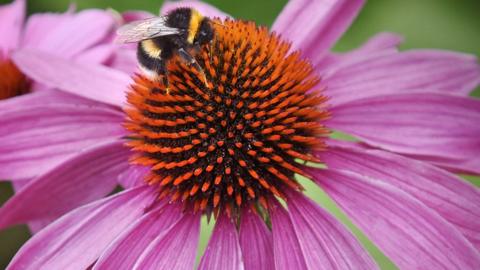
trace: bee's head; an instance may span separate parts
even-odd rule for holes
[[[204,18],[201,23],[199,28],[195,36],[194,40],[194,44],[197,45],[203,45],[208,43],[213,40],[214,36],[214,30],[211,24],[211,22],[208,18]]]

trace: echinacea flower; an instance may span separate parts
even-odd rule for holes
[[[214,216],[217,223],[198,269],[376,269],[376,264],[349,231],[329,213],[303,195],[295,174],[310,178],[329,194],[364,233],[401,269],[476,269],[480,267],[479,240],[480,195],[479,190],[448,171],[479,174],[480,102],[466,95],[479,83],[480,69],[474,57],[457,53],[427,50],[399,52],[395,49],[400,40],[396,35],[380,34],[353,52],[337,55],[327,51],[345,30],[361,8],[363,1],[334,1],[330,3],[298,0],[289,2],[273,26],[273,34],[248,22],[225,20],[222,26],[216,26],[217,37],[211,45],[202,48],[196,57],[209,80],[206,86],[197,71],[176,59],[168,64],[171,91],[167,95],[163,85],[136,75],[128,93],[128,107],[124,98],[126,74],[107,68],[84,63],[73,63],[45,53],[27,52],[16,53],[13,58],[22,72],[42,82],[48,82],[62,90],[95,100],[87,108],[56,110],[47,106],[43,108],[56,127],[62,126],[72,116],[86,116],[104,121],[104,125],[123,125],[128,129],[123,137],[76,156],[21,191],[0,210],[0,227],[64,213],[73,200],[80,200],[101,189],[105,182],[116,180],[119,173],[126,191],[81,207],[64,215],[28,241],[9,265],[9,269],[193,269],[195,261],[201,215]],[[359,143],[326,139],[326,127],[357,136]],[[132,154],[122,146],[126,142],[133,150],[133,166],[126,161]],[[118,109],[124,106],[128,119],[123,121]],[[87,117],[77,125],[78,132],[90,121]],[[324,163],[319,169],[304,161]],[[18,132],[13,124],[9,130],[13,136]],[[203,12],[214,18],[216,12]],[[84,140],[95,139],[77,134]],[[104,179],[93,178],[102,173]],[[292,40],[291,48],[285,40]]]

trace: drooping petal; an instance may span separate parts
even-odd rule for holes
[[[313,64],[320,75],[325,76],[333,72],[331,70],[336,71],[340,65],[340,67],[345,66],[352,62],[359,61],[356,59],[363,59],[367,57],[372,57],[377,54],[398,52],[398,47],[403,41],[403,37],[395,33],[381,32],[372,37],[358,48],[345,53],[329,53],[319,62]]]
[[[86,204],[103,197],[112,191],[117,184],[116,180],[117,176],[128,169],[129,150],[123,146],[123,142],[118,140],[93,147],[64,162],[38,178],[33,180],[5,203],[0,209],[0,228],[4,228],[10,225],[48,219],[52,220],[79,206]]]
[[[132,75],[140,71],[138,67],[138,61],[136,55],[136,51],[135,49],[122,46],[122,47],[116,49],[114,55],[110,59],[107,65],[111,67],[121,71],[127,74]]]
[[[323,74],[324,84],[328,85],[327,95],[331,96],[331,105],[338,105],[343,104],[363,98],[389,94],[398,94],[414,92],[436,92],[462,95],[467,96],[480,82],[480,66],[474,56],[458,53],[444,51],[424,50],[413,50],[399,53],[385,53],[354,58],[339,65]]]
[[[131,80],[129,76],[123,72],[102,66],[93,64],[75,62],[50,54],[37,51],[23,50],[13,54],[14,61],[21,71],[31,78],[41,83],[79,96],[117,106],[123,106],[125,99],[125,93],[128,89]]]
[[[65,92],[48,89],[41,89],[43,90],[33,92],[26,95],[22,95],[14,97],[4,100],[0,103],[0,114],[4,115],[3,114],[8,111],[12,111],[17,110],[21,108],[26,108],[35,107],[41,105],[87,105],[104,108],[109,107],[106,105],[100,104],[97,102],[73,95]]]
[[[244,268],[238,234],[235,226],[228,216],[222,215],[217,221],[216,225],[204,254],[200,262],[198,269],[201,270],[220,270],[224,269],[243,270]],[[259,256],[262,254],[256,254]]]
[[[275,269],[280,270],[288,270],[293,269],[304,270],[308,269],[298,240],[292,223],[288,214],[282,206],[278,204],[273,206],[270,210],[270,214],[272,226],[273,246]]]
[[[14,49],[18,47],[20,37],[25,17],[26,8],[25,7],[25,0],[16,0],[9,4],[0,6],[0,61],[3,57]]]
[[[0,118],[0,164],[0,178],[15,180],[28,179],[44,173],[60,163],[70,156],[98,143],[118,138],[125,133],[120,124],[123,118],[120,113],[115,110],[85,105],[52,105],[41,105],[2,111],[2,118]]]
[[[273,255],[272,236],[264,221],[256,214],[247,208],[242,212],[240,228],[240,244],[244,262],[245,269],[254,269],[271,270],[275,269]]]
[[[152,203],[155,195],[150,187],[141,187],[125,191],[114,196],[86,205],[67,214],[31,238],[18,252],[7,269],[86,269],[95,262],[108,245],[130,225],[144,214],[144,209]]]
[[[55,218],[43,218],[45,219],[40,219],[35,221],[29,222],[26,224],[31,234],[35,234],[45,227],[51,223],[55,222]],[[26,180],[24,181],[12,181],[11,183],[15,193],[17,193],[31,182],[31,180]],[[4,216],[0,217],[0,223],[2,219],[3,221],[3,217]],[[2,207],[6,206],[4,204]],[[0,212],[2,211],[0,207]]]
[[[272,26],[272,30],[280,34],[285,38],[293,42],[292,49],[301,49],[305,56],[315,63],[330,49],[347,29],[357,15],[364,4],[364,0],[294,0],[288,2]]]
[[[198,215],[186,214],[174,225],[155,238],[139,258],[132,270],[149,269],[167,269],[190,270],[194,267],[199,236],[200,216]]]
[[[356,150],[348,147],[330,146],[328,151],[318,154],[330,169],[346,169],[367,177],[371,177],[395,186],[405,191],[438,213],[444,218],[459,229],[476,247],[480,249],[480,206],[480,190],[469,183],[456,176],[424,162],[417,161],[387,152],[374,150]]]
[[[66,58],[73,57],[99,43],[106,38],[108,34],[112,31],[115,23],[114,18],[107,11],[89,9],[69,16],[53,29],[49,31],[49,29],[37,29],[37,31],[45,31],[44,37],[34,43],[29,42],[24,45],[28,48],[34,48],[42,51],[61,55]],[[51,21],[51,18],[47,18]]]
[[[54,30],[61,25],[72,18],[74,14],[70,12],[64,13],[39,13],[33,14],[29,16],[24,28],[24,33],[21,42],[22,48],[27,47],[35,47],[35,45],[39,44],[47,37],[49,32]]]
[[[417,94],[402,94],[373,97],[355,101],[333,108],[332,113],[333,117],[329,122],[329,127],[351,134],[371,145],[399,153],[426,157],[456,160],[470,160],[474,169],[480,167],[480,124],[480,101],[470,98],[434,93],[419,93]]]
[[[342,224],[327,212],[305,197],[300,194],[291,193],[288,202],[288,208],[291,219],[298,241],[303,253],[308,269],[378,269],[377,265],[358,241]]]
[[[440,216],[413,197],[395,187],[384,182],[348,171],[332,170],[317,170],[315,177],[316,182],[332,197],[362,231],[401,269],[478,269],[480,265],[480,255],[474,247],[459,231]]]
[[[165,1],[160,11],[160,14],[166,14],[170,11],[177,8],[182,7],[190,7],[195,9],[200,12],[204,16],[212,18],[217,17],[223,19],[231,16],[227,14],[213,6],[207,3],[200,1],[190,1]]]
[[[425,161],[438,166],[455,173],[465,173],[475,175],[480,175],[480,163],[478,158],[467,159],[459,160],[447,159],[434,157],[424,156],[417,156],[413,155],[410,157],[417,159]]]
[[[113,242],[111,243],[109,248],[103,253],[93,268],[95,270],[123,270],[131,270],[142,253],[146,249],[153,239],[169,230],[181,217],[181,209],[176,205],[163,205],[152,211],[143,217]]]
[[[130,188],[140,184],[144,182],[145,178],[148,174],[150,172],[150,168],[145,166],[135,165],[131,164],[127,170],[118,176],[118,180],[117,180],[120,185],[125,188]]]
[[[114,53],[116,49],[115,45],[111,44],[101,44],[103,45],[98,45],[84,51],[80,53],[73,58],[74,60],[75,61],[87,63],[97,64],[101,64],[103,65],[107,63],[114,54]]]
[[[149,18],[151,18],[157,16],[147,11],[135,10],[131,10],[133,11],[127,11],[122,13],[121,15],[121,19],[126,23],[139,20],[143,20]]]

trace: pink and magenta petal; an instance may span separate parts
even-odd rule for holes
[[[374,261],[360,244],[353,234],[346,229],[345,226],[324,210],[308,199],[301,194],[292,192],[287,202],[289,213],[298,241],[303,253],[305,260],[308,269],[379,269]]]
[[[263,219],[258,214],[251,211],[251,210],[247,208],[242,211],[240,230],[240,246],[241,246],[245,269],[256,269],[271,270],[275,269],[274,259],[273,259],[272,236]]]
[[[372,37],[360,47],[347,53],[330,53],[324,57],[321,61],[313,64],[320,75],[325,76],[335,71],[340,67],[345,66],[352,62],[359,61],[356,59],[364,59],[367,57],[372,57],[375,55],[387,53],[398,52],[398,47],[403,41],[403,37],[397,34],[386,32],[379,33]]]
[[[328,1],[306,0],[295,0],[289,1],[273,25],[272,30],[280,34],[285,38],[293,42],[293,49],[302,49],[304,56],[309,58],[313,63],[318,62],[337,41],[350,25],[361,9],[365,1],[361,0],[342,0]]]
[[[118,180],[117,180],[120,185],[125,188],[129,188],[134,187],[143,183],[144,183],[145,178],[149,173],[151,170],[151,168],[144,166],[130,164],[129,169],[124,172],[118,176]]]
[[[41,52],[28,50],[16,52],[13,56],[14,61],[21,71],[31,78],[50,87],[57,88],[70,93],[90,99],[117,106],[123,106],[126,99],[126,92],[131,82],[130,77],[126,74],[117,70],[98,65],[83,63],[73,62],[64,58]]]
[[[214,231],[198,267],[199,270],[220,270],[224,269],[239,270],[243,270],[244,266],[242,258],[242,254],[240,246],[239,237],[235,226],[230,218],[225,215],[219,217],[216,223]],[[257,254],[259,257],[261,254]]]
[[[154,239],[141,255],[132,269],[134,270],[153,269],[167,269],[190,270],[194,268],[195,261],[199,236],[200,219],[200,215],[185,214],[179,221],[168,230],[165,231]]]
[[[118,140],[93,147],[64,162],[45,174],[36,179],[31,180],[29,184],[7,201],[0,209],[0,229],[11,225],[35,221],[52,220],[79,206],[86,204],[103,197],[110,193],[117,184],[116,178],[128,168],[129,149],[123,146],[123,142]]]
[[[61,55],[66,58],[77,56],[84,51],[98,44],[106,38],[113,30],[115,21],[112,15],[106,11],[98,10],[86,10],[70,16],[59,25],[50,31],[46,30],[45,37],[40,42],[32,44],[28,44],[28,48],[34,48],[42,51]]]
[[[438,213],[463,233],[476,247],[480,249],[480,209],[480,192],[477,188],[458,177],[429,164],[382,151],[374,150],[357,150],[347,147],[330,146],[328,151],[319,155],[329,168],[338,169],[344,169],[388,183],[405,191]]]
[[[19,44],[26,11],[25,4],[25,0],[16,0],[9,4],[0,6],[0,61],[13,50],[17,48]]]
[[[149,18],[151,18],[157,16],[153,14],[145,11],[137,10],[133,10],[131,11],[127,11],[122,13],[121,16],[121,20],[123,20],[123,23],[128,23],[133,21],[142,20]]]
[[[127,228],[137,220],[144,215],[144,211],[153,201],[155,196],[150,187],[141,187],[125,191],[109,198],[86,205],[67,214],[31,238],[20,250],[11,262],[7,269],[86,269],[95,262],[108,245]]]
[[[325,94],[331,96],[331,104],[336,106],[364,98],[390,94],[405,94],[413,92],[436,92],[467,96],[480,82],[480,66],[474,56],[446,51],[422,50],[414,50],[406,52],[394,53],[370,54],[363,57],[353,57],[345,61],[323,74],[324,83],[329,87]]]
[[[171,204],[161,205],[161,206],[142,217],[138,222],[133,225],[119,237],[115,241],[111,243],[109,248],[103,253],[93,268],[93,270],[128,270],[132,269],[136,262],[154,238],[167,232],[168,232],[172,226],[176,224],[181,217],[181,210],[177,205]]]
[[[399,189],[382,181],[348,171],[332,170],[318,170],[315,176],[315,180],[339,205],[362,231],[401,269],[480,269],[480,254],[470,242],[454,227],[435,212],[413,197]]]
[[[464,97],[433,93],[421,93],[417,94],[402,94],[373,97],[355,101],[336,107],[332,109],[332,119],[328,122],[329,127],[354,135],[370,145],[403,154],[428,158],[439,158],[459,161],[464,160],[471,160],[472,170],[478,169],[480,165],[480,127],[480,100]]]
[[[24,33],[22,37],[21,44],[21,48],[30,47],[35,48],[37,45],[42,43],[45,38],[48,38],[50,32],[55,31],[55,29],[73,18],[74,14],[70,11],[63,13],[39,13],[33,14],[29,16],[24,29]]]
[[[289,269],[307,270],[306,261],[296,235],[294,227],[287,212],[280,204],[275,204],[270,210],[270,214],[272,226],[273,246],[275,269],[280,270],[291,270]]]
[[[2,111],[0,135],[0,178],[17,180],[28,179],[44,173],[62,162],[67,158],[91,146],[121,137],[125,132],[121,126],[122,118],[121,114],[109,108],[95,107],[84,105],[68,104],[70,105],[40,105]]]

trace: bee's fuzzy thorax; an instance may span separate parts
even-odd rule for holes
[[[304,171],[303,162],[319,162],[312,152],[326,147],[323,138],[329,133],[321,122],[328,117],[328,112],[322,109],[326,98],[311,90],[319,85],[319,78],[314,75],[311,65],[300,57],[299,53],[289,53],[290,45],[274,34],[250,22],[226,20],[215,27],[216,37],[212,43],[202,46],[196,57],[199,64],[203,69],[208,82],[206,86],[198,70],[186,64],[176,56],[167,64],[170,92],[166,92],[163,84],[138,75],[128,96],[129,107],[125,109],[129,117],[124,126],[131,132],[128,144],[135,151],[133,162],[151,167],[151,172],[146,180],[149,184],[158,186],[160,197],[168,197],[173,201],[184,201],[185,207],[206,213],[219,213],[238,214],[243,207],[266,208],[271,197],[284,198],[287,189],[302,190],[295,178],[295,173],[309,177]]]

